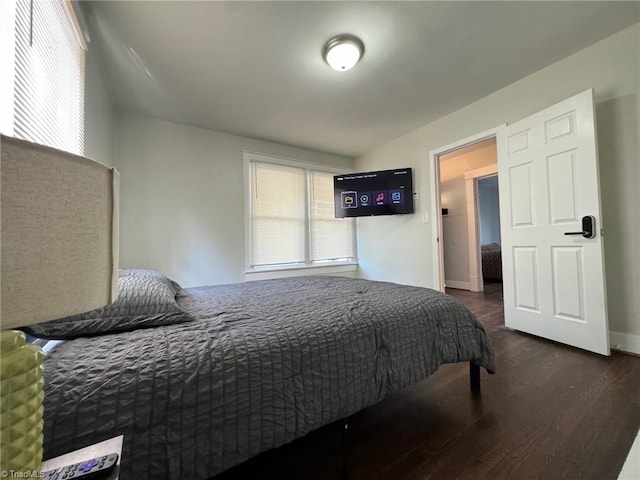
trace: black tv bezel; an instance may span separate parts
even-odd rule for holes
[[[334,214],[335,218],[352,218],[378,216],[403,215],[415,214],[415,207],[413,199],[414,194],[413,189],[413,172],[411,167],[398,168],[382,170],[341,174],[334,175]],[[344,209],[341,208],[341,192],[350,191],[343,188],[338,188],[338,177],[347,177],[370,176],[398,172],[408,173],[409,186],[404,183],[404,189],[407,190],[404,197],[404,203],[401,209],[392,205],[385,205],[386,209],[379,205],[373,205],[363,210],[362,208]],[[377,189],[381,190],[390,190],[387,179],[384,185]],[[351,181],[361,181],[365,179],[354,179]]]

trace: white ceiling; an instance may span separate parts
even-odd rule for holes
[[[168,2],[102,1],[86,3],[92,34],[92,46],[98,45],[112,97],[120,109],[185,124],[347,156],[359,155],[472,102],[640,20],[640,2],[587,1],[449,2]],[[363,40],[366,50],[362,60],[351,72],[335,72],[323,62],[320,53],[324,42],[334,35],[351,32]]]

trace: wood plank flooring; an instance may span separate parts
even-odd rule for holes
[[[615,352],[607,358],[504,328],[501,284],[487,284],[485,292],[448,291],[467,305],[484,325],[496,354],[497,374],[489,375],[482,368],[482,393],[474,397],[469,391],[468,364],[447,365],[426,380],[350,417],[348,433],[347,476],[349,480],[399,479],[540,479],[613,480],[617,478],[640,426],[640,358]],[[280,448],[266,452],[218,476],[215,480],[276,479],[328,480],[341,479],[343,460],[341,423],[334,423]]]

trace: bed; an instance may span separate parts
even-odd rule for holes
[[[481,246],[482,266],[482,273],[484,281],[489,281],[502,282],[502,268],[501,247],[498,243],[482,244]]]
[[[426,377],[446,363],[469,362],[476,369],[495,370],[493,354],[486,333],[472,314],[458,300],[430,289],[332,276],[312,276],[183,289],[156,271],[134,270],[121,272],[119,301],[94,313],[33,326],[28,332],[42,337],[67,338],[45,358],[44,457],[49,458],[124,433],[120,479],[207,479],[266,450],[288,443],[317,428],[353,414]],[[162,283],[162,296],[145,284],[151,281]],[[135,293],[125,291],[124,278]],[[153,305],[166,301],[167,305],[154,309]]]

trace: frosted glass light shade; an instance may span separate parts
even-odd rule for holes
[[[351,35],[342,35],[333,38],[326,43],[323,49],[323,57],[327,63],[335,70],[341,72],[350,70],[357,64],[364,52],[364,46],[360,39]]]

